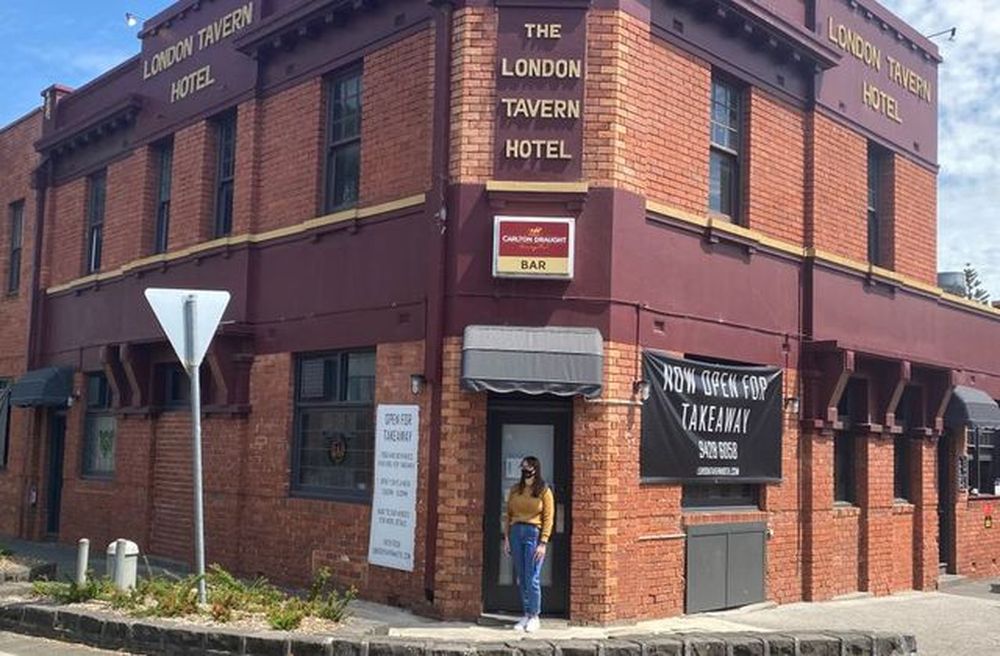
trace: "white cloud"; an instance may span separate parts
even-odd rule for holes
[[[948,41],[946,36],[935,39],[945,60],[939,71],[939,159],[941,167],[939,190],[939,270],[955,270],[969,262],[979,270],[994,298],[1000,298],[1000,213],[997,192],[1000,185],[1000,20],[1000,0],[881,0],[884,5],[925,35],[957,26],[956,40]]]

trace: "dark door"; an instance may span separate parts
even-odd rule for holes
[[[511,562],[502,550],[502,532],[507,490],[520,479],[520,461],[527,456],[537,456],[542,463],[543,475],[553,489],[556,502],[554,527],[542,573],[542,613],[549,615],[568,615],[570,560],[569,545],[571,524],[569,515],[571,487],[570,468],[572,407],[569,401],[554,400],[509,400],[498,398],[491,399],[488,416],[486,495],[484,535],[484,610],[491,612],[508,612],[518,614],[522,611]]]
[[[959,459],[953,464],[950,452],[951,440],[947,432],[938,439],[937,460],[938,508],[939,530],[938,534],[940,567],[945,573],[953,572],[952,546],[954,538],[954,490],[956,486],[956,469],[963,460]]]
[[[51,413],[50,418],[48,476],[47,511],[46,532],[57,536],[59,529],[63,475],[64,451],[66,421],[66,417],[64,413]]]

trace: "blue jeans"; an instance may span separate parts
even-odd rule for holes
[[[535,560],[535,552],[539,542],[540,529],[532,525],[520,523],[515,523],[511,528],[511,533],[509,539],[516,582],[519,588],[524,614],[531,616],[536,616],[540,614],[541,594],[540,574],[543,562]]]

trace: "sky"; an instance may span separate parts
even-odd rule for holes
[[[886,6],[925,35],[957,26],[955,41],[942,37],[935,39],[945,60],[939,71],[939,227],[939,270],[959,270],[968,262],[978,270],[993,298],[1000,298],[1000,203],[991,193],[1000,181],[1000,0],[880,0]],[[170,0],[0,0],[0,42],[9,46],[0,73],[0,127],[31,111],[40,104],[39,92],[53,82],[78,87],[139,51],[138,28],[125,26],[125,11],[149,18],[171,4]]]

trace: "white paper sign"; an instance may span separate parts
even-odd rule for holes
[[[415,405],[381,405],[377,406],[374,482],[368,561],[372,564],[407,571],[413,571],[416,521],[416,499],[418,480],[419,407]]]

